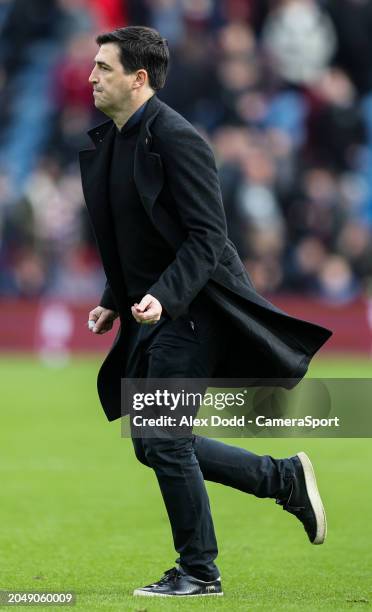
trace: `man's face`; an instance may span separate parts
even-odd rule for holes
[[[119,47],[114,43],[106,43],[101,46],[94,60],[95,65],[89,77],[89,81],[93,86],[94,103],[97,108],[105,113],[122,108],[123,104],[126,100],[130,99],[133,86],[135,86],[137,74],[126,74],[120,60],[120,55]]]

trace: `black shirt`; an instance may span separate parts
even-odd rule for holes
[[[141,114],[137,114],[137,122],[133,115],[120,132],[116,127],[110,171],[109,184],[110,204],[117,247],[124,276],[127,294],[131,303],[139,302],[157,280],[165,269],[174,259],[174,254],[166,241],[156,229],[150,219],[139,197],[134,181],[134,155],[140,128]]]

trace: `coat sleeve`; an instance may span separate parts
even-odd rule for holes
[[[116,305],[112,291],[108,282],[107,280],[105,286],[99,305],[103,307],[111,310],[116,311],[118,310]]]
[[[226,221],[217,171],[213,154],[205,140],[192,127],[168,132],[166,140],[157,142],[163,165],[164,179],[167,183],[186,237],[173,262],[167,267],[158,280],[147,292],[158,299],[170,317],[175,319],[186,310],[189,304],[206,284],[212,275],[218,263],[227,239]]]

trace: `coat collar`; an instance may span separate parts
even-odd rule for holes
[[[145,109],[142,119],[139,139],[149,145],[151,141],[151,133],[149,129],[160,110],[163,103],[157,98],[155,93],[149,100]],[[113,125],[113,121],[110,119],[89,130],[87,133],[97,148],[101,144]]]

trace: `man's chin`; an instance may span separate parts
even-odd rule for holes
[[[96,99],[95,98],[94,103],[95,107],[99,110],[103,112],[104,112],[104,105],[101,103]]]

